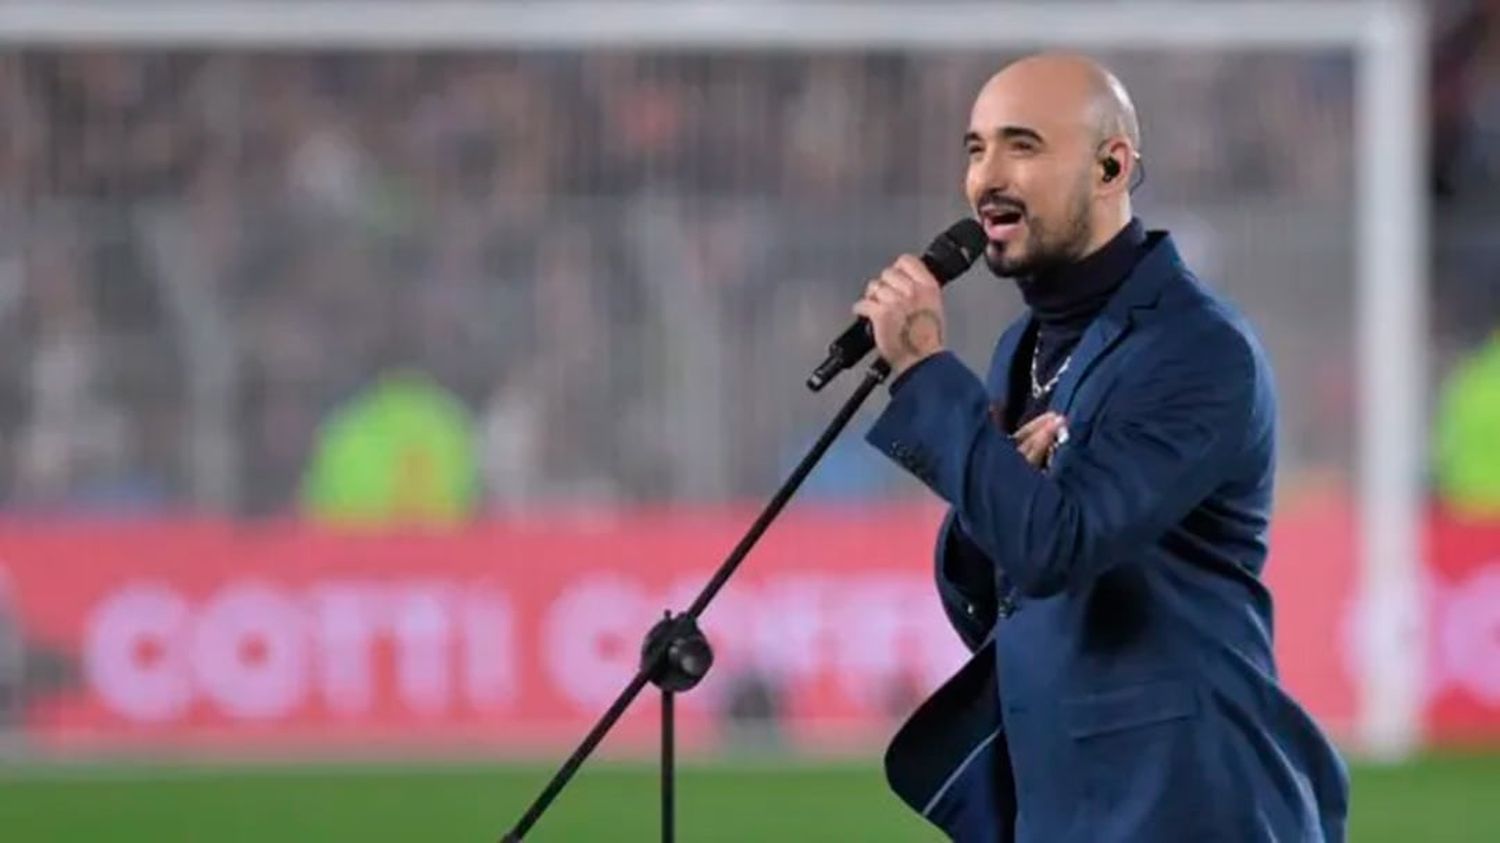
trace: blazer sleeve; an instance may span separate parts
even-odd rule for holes
[[[1110,403],[1094,421],[1088,441],[1069,443],[1070,455],[1049,475],[1035,469],[1024,460],[1009,437],[986,421],[987,394],[981,382],[952,354],[944,351],[914,373],[868,432],[867,440],[913,473],[949,503],[972,540],[1025,596],[1044,597],[1090,580],[1160,537],[1223,481],[1241,450],[1256,406],[1256,360],[1247,339],[1225,323],[1212,323],[1213,329],[1176,335],[1169,348],[1139,355],[1112,390]]]

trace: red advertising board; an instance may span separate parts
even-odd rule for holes
[[[8,525],[0,533],[0,562],[29,653],[62,662],[67,679],[27,708],[26,725],[34,739],[56,746],[346,744],[479,742],[518,749],[555,746],[578,736],[631,676],[643,633],[666,607],[683,608],[737,539],[748,515],[739,512],[679,513],[482,526],[455,533],[358,534],[321,532],[293,525],[244,528],[228,524]],[[881,727],[957,665],[962,653],[930,593],[928,556],[938,513],[928,510],[875,511],[795,513],[779,524],[706,615],[703,626],[717,648],[718,668],[681,706],[685,738],[706,734],[745,688],[771,688],[795,740],[808,744],[858,739]],[[622,726],[617,743],[628,745],[650,735],[646,704]]]
[[[1429,637],[1426,729],[1430,739],[1438,743],[1495,742],[1500,739],[1500,520],[1477,521],[1438,512],[1431,520],[1427,617]]]
[[[632,673],[642,632],[667,608],[685,607],[754,513],[718,509],[588,517],[559,516],[431,533],[326,532],[295,524],[29,522],[0,525],[0,612],[16,620],[27,693],[19,722],[34,745],[63,751],[121,748],[259,750],[473,747],[504,752],[553,752],[579,738]],[[779,710],[785,738],[803,748],[866,747],[890,734],[899,718],[960,663],[964,653],[943,619],[929,579],[936,508],[801,507],[779,521],[704,618],[718,658],[711,678],[681,701],[683,737],[688,744],[718,741],[745,711]],[[1352,523],[1347,507],[1308,505],[1277,519],[1268,575],[1276,598],[1278,654],[1284,682],[1335,734],[1347,734],[1356,710],[1352,619],[1358,611]],[[1434,535],[1432,733],[1445,740],[1500,736],[1500,526],[1452,523],[1436,517]],[[655,706],[647,701],[626,718],[606,749],[640,749],[653,740]]]

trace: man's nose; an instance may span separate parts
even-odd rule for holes
[[[987,193],[1006,193],[1011,184],[1011,172],[1003,156],[991,153],[983,156],[971,164],[968,179],[971,199],[976,203]]]

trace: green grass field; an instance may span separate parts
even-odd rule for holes
[[[420,765],[403,766],[206,767],[98,766],[0,767],[0,840],[17,843],[53,841],[210,841],[216,843],[251,841],[493,841],[510,825],[551,772],[542,766]],[[894,800],[874,766],[758,762],[753,765],[694,765],[683,768],[679,781],[679,839],[687,841],[932,841],[941,839]],[[1434,757],[1394,768],[1356,768],[1351,839],[1354,843],[1476,841],[1500,841],[1500,755]],[[658,839],[655,767],[612,763],[588,766],[527,839],[542,841],[646,841]]]

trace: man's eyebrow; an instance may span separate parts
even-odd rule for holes
[[[1016,140],[1021,139],[1030,140],[1038,144],[1046,143],[1038,131],[1024,126],[1007,125],[999,128],[998,133],[1003,140]],[[982,143],[983,137],[979,131],[970,128],[963,136],[963,143],[966,148],[972,145]]]
[[[1039,143],[1044,143],[1044,140],[1039,132],[1028,127],[1007,125],[1001,128],[1000,133],[1001,137],[1007,140],[1028,139]]]

